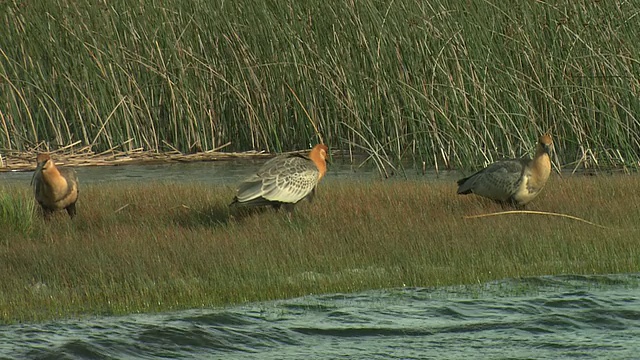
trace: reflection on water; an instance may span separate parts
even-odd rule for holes
[[[437,288],[406,288],[371,291],[353,294],[333,294],[254,304],[223,309],[202,309],[161,314],[95,318],[36,324],[0,326],[0,357],[18,358],[78,359],[82,358],[263,359],[433,359],[553,359],[570,358],[593,359],[637,359],[640,349],[640,273],[626,275],[541,277],[500,281],[477,285]]]

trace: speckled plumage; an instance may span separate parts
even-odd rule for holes
[[[326,155],[328,148],[323,143],[314,147],[308,157],[296,154],[278,156],[266,162],[255,175],[251,176],[240,184],[232,205],[241,204],[247,206],[257,206],[270,205],[278,208],[283,205],[291,211],[293,205],[304,199],[312,199],[316,186],[326,171]]]
[[[76,213],[76,204],[78,197],[78,180],[75,170],[68,168],[57,168],[48,154],[39,154],[37,158],[37,167],[33,174],[32,181],[35,198],[42,208],[46,219],[51,213],[58,210],[65,209],[71,218],[75,217]]]
[[[551,165],[549,156],[552,146],[552,138],[547,134],[539,138],[536,154],[534,158],[511,159],[499,161],[492,164],[468,177],[458,180],[458,194],[468,194],[473,193],[502,203],[506,203],[518,206],[524,206],[536,197],[545,185],[551,171]]]

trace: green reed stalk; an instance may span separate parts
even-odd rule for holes
[[[640,152],[639,87],[639,27],[632,25],[640,7],[636,2],[607,1],[598,3],[566,0],[557,2],[451,1],[287,1],[275,3],[254,0],[226,3],[167,1],[160,6],[119,0],[97,4],[90,1],[56,0],[0,3],[0,105],[0,148],[26,150],[43,142],[52,149],[79,141],[99,152],[113,148],[192,152],[209,150],[230,142],[229,150],[263,149],[273,151],[307,148],[321,137],[335,149],[375,146],[367,151],[387,154],[387,163],[408,158],[437,167],[477,166],[504,156],[518,156],[530,151],[539,133],[552,130],[561,163],[636,167]]]

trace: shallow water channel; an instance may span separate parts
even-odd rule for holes
[[[117,317],[96,317],[32,324],[0,325],[0,359],[44,358],[51,359],[195,358],[200,359],[434,359],[557,359],[561,358],[610,359],[638,359],[640,354],[640,274],[625,275],[540,277],[500,281],[470,286],[431,288],[399,288],[348,294],[329,294],[223,308],[203,309],[157,314],[139,314]],[[79,177],[84,184],[114,181],[191,181],[231,185],[248,175],[259,166],[260,161],[77,168]],[[380,177],[374,169],[334,163],[325,181],[352,179],[372,180]],[[414,170],[406,170],[406,177],[454,182],[460,173],[421,174]],[[0,172],[0,182],[29,184],[32,172]]]
[[[82,184],[121,181],[151,181],[202,182],[215,184],[232,185],[255,172],[266,159],[256,160],[245,159],[236,161],[225,161],[139,165],[99,166],[77,167],[75,169]],[[336,161],[329,165],[325,180],[360,180],[381,179],[380,175],[376,169],[370,165],[361,166],[341,161]],[[430,170],[423,173],[421,169],[406,168],[397,171],[397,179],[440,179],[453,182],[462,174],[456,171],[437,172]],[[33,171],[15,171],[13,172],[0,172],[0,183],[17,183],[30,184]]]
[[[87,318],[46,323],[0,326],[0,356],[9,359],[27,358],[50,359],[122,359],[126,358],[165,359],[491,359],[553,359],[570,358],[593,359],[637,359],[640,352],[640,274],[625,275],[538,277],[466,286],[434,288],[402,288],[347,294],[329,294],[218,309],[204,309],[158,314]]]

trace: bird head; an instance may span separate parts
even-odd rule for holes
[[[320,172],[319,179],[323,177],[327,170],[326,163],[327,163],[328,147],[324,144],[321,143],[314,146],[309,155],[309,157],[315,164]]]
[[[551,154],[550,153],[553,148],[553,142],[550,134],[548,133],[541,136],[538,141],[538,149],[542,151],[547,154]]]
[[[314,146],[314,148],[310,151],[313,153],[317,153],[317,157],[318,156],[325,161],[327,161],[328,149],[328,147],[324,144],[318,144]]]
[[[43,153],[41,153],[37,155],[37,166],[36,171],[40,170],[41,169],[46,170],[53,166],[53,162],[52,162],[49,154]]]
[[[36,160],[37,162],[37,166],[33,174],[31,182],[33,185],[33,181],[36,175],[40,172],[45,171],[49,169],[53,166],[53,162],[52,162],[49,154],[43,153],[39,153],[37,156]]]

